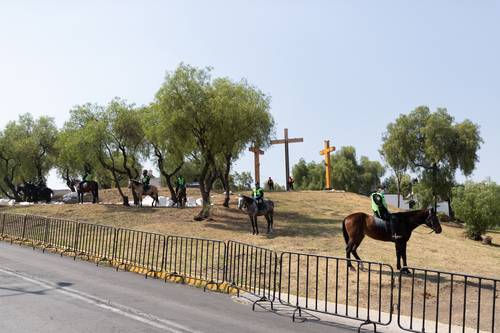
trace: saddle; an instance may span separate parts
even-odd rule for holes
[[[375,224],[377,228],[382,229],[391,234],[390,221],[382,219],[374,215],[373,216],[373,217]]]

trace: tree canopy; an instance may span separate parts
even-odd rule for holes
[[[458,124],[445,108],[438,108],[435,112],[431,112],[427,106],[420,106],[407,115],[400,115],[394,122],[389,124],[383,138],[381,153],[386,161],[396,173],[410,170],[418,175],[420,181],[415,191],[420,191],[421,205],[426,206],[430,204],[428,195],[422,195],[426,193],[432,193],[433,198],[439,197],[445,200],[451,196],[451,190],[453,186],[456,172],[461,171],[466,177],[472,173],[478,160],[478,151],[482,142],[478,126],[467,119]]]

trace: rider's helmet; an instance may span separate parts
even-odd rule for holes
[[[148,172],[147,170],[143,170],[142,174],[145,176],[149,173]]]
[[[256,181],[255,186],[256,189],[260,187],[260,185],[258,181],[257,183]]]

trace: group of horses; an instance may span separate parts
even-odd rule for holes
[[[407,244],[413,231],[421,225],[424,225],[437,234],[441,233],[442,229],[437,215],[435,209],[424,209],[395,213],[399,231],[401,237],[397,239],[393,239],[390,226],[388,221],[383,221],[365,213],[360,212],[351,214],[344,218],[342,222],[342,227],[343,235],[346,245],[346,256],[349,260],[352,254],[356,260],[362,260],[356,252],[365,236],[367,236],[376,240],[395,243],[397,263],[397,269],[404,273],[410,273],[407,268],[407,254],[406,256]],[[244,195],[239,195],[238,208],[246,212],[248,215],[252,226],[253,234],[259,234],[257,219],[258,216],[264,216],[267,222],[267,234],[273,233],[273,227],[274,203],[270,200],[265,200],[260,208],[255,199]],[[350,269],[355,270],[350,259],[347,264]],[[401,265],[401,258],[403,262],[403,268]]]
[[[18,193],[22,193],[24,201],[38,203],[36,202],[43,201],[49,203],[51,202],[53,191],[44,184],[40,183],[41,184],[36,184],[29,182],[25,182],[22,184],[18,185],[16,189]]]

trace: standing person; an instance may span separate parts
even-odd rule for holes
[[[268,186],[268,187],[270,191],[274,191],[274,182],[270,176],[267,182]]]
[[[389,213],[384,193],[385,193],[384,188],[380,186],[376,192],[372,193],[370,197],[371,199],[371,206],[375,216],[379,218],[389,222],[392,237],[395,241],[403,237],[398,234],[399,225],[396,214]]]
[[[288,182],[289,186],[289,190],[294,190],[293,183],[294,185],[294,180],[292,176],[289,176]]]

